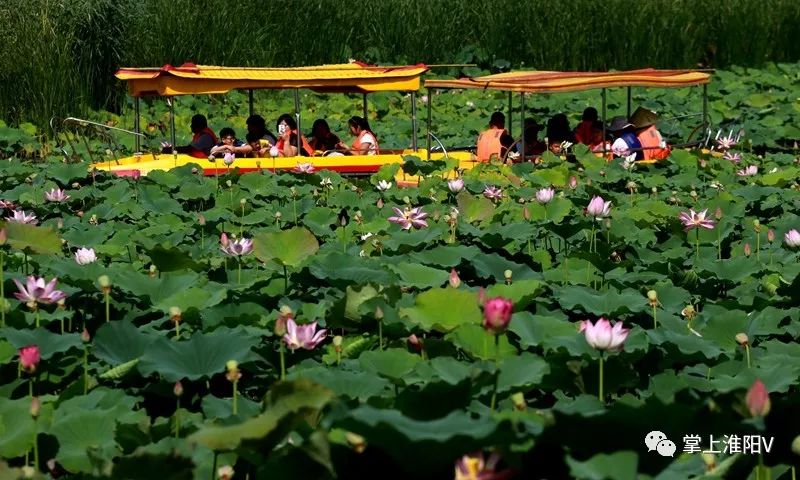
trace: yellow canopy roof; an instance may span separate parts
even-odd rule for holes
[[[239,89],[282,89],[305,88],[322,92],[365,93],[381,91],[414,91],[420,88],[420,76],[429,69],[424,65],[382,67],[369,65],[359,62],[351,63],[287,68],[231,67],[195,65],[187,62],[179,67],[168,65],[155,68],[121,68],[115,75],[118,79],[127,81],[131,96],[170,96],[192,94],[217,94]]]
[[[573,72],[527,71],[510,72],[479,77],[464,78],[453,80],[425,80],[424,85],[428,88],[464,89],[486,89],[521,92],[542,93],[568,92],[611,87],[685,87],[710,83],[710,73],[694,70],[658,70],[649,68],[629,71],[607,72]]]

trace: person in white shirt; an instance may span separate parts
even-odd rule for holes
[[[348,121],[350,133],[356,137],[349,149],[346,145],[340,142],[339,148],[347,150],[353,155],[377,155],[379,152],[379,147],[377,139],[374,133],[372,132],[366,119],[358,116],[353,116]]]

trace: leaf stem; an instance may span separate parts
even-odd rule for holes
[[[106,323],[110,323],[110,295],[108,291],[105,291],[104,294],[105,307]]]
[[[653,318],[654,328],[655,330],[658,326],[657,319],[657,309],[656,305],[653,305],[652,307],[653,313]]]
[[[180,397],[178,397],[176,402],[175,423],[175,439],[179,438],[180,434],[181,421],[180,414]]]
[[[88,392],[88,387],[89,383],[88,374],[88,346],[85,346],[84,349],[83,363],[84,391],[85,396]]]
[[[495,347],[494,363],[495,369],[495,375],[493,393],[491,399],[490,407],[491,413],[495,411],[496,404],[497,392],[499,380],[499,367],[500,345],[500,334],[494,335]]]
[[[232,382],[233,386],[232,411],[233,416],[238,414],[238,380],[235,380]]]
[[[0,328],[5,327],[5,312],[6,310],[5,305],[6,301],[4,291],[4,263],[5,251],[0,250],[0,302],[3,302],[0,305]]]
[[[286,373],[285,372],[285,349],[283,341],[281,340],[279,345],[280,365],[280,377],[281,381],[285,380]]]
[[[752,368],[751,367],[751,360],[750,349],[749,344],[745,344],[745,346],[746,356],[748,369]]]
[[[601,403],[604,404],[604,357],[601,352],[599,363],[599,392],[598,397]]]
[[[699,247],[700,243],[699,236],[699,228],[697,228],[695,229],[696,235],[696,261],[699,260]]]

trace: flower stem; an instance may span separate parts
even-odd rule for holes
[[[699,229],[695,229],[696,233],[696,260],[699,260],[699,247],[700,243],[699,236]]]
[[[89,381],[88,374],[88,347],[84,347],[83,366],[84,388],[84,394],[85,396],[88,392]]]
[[[378,325],[379,345],[379,350],[383,350],[383,336],[382,319],[378,318],[380,319],[377,319]]]
[[[233,387],[232,410],[232,414],[237,416],[238,412],[238,380],[232,381]]]
[[[180,336],[180,321],[175,321],[175,336],[174,340],[177,341],[179,340]]]
[[[38,329],[40,326],[40,313],[38,307],[37,307],[35,311],[35,327]]]
[[[0,250],[0,302],[3,302],[0,305],[0,328],[5,327],[5,301],[6,303],[4,292],[4,262],[5,252]]]
[[[283,341],[281,339],[279,348],[280,360],[280,377],[281,381],[285,380],[286,373],[285,372],[285,349]]]
[[[757,261],[760,261],[760,232],[756,232],[756,257]]]
[[[241,258],[239,257],[237,257],[238,265],[238,269],[237,278],[238,284],[241,284],[241,269],[242,271]]]
[[[243,219],[245,210],[245,206],[243,203],[241,206],[240,226],[240,239],[243,235],[243,229],[244,221]]]
[[[179,438],[180,432],[181,421],[180,416],[180,397],[178,397],[177,400],[176,404],[177,404],[176,408],[175,417],[175,439]]]
[[[288,294],[288,274],[286,265],[283,266],[284,278],[284,294]]]
[[[298,219],[296,205],[296,198],[293,194],[293,207],[294,221],[296,227],[298,224]]]
[[[652,309],[653,311],[653,316],[654,328],[655,330],[658,326],[657,319],[657,309],[656,305],[653,305]]]
[[[722,261],[721,246],[721,229],[719,228],[717,228],[718,238],[717,245],[718,243],[718,260]]]
[[[592,253],[595,234],[595,227],[594,222],[593,220],[592,225],[591,232],[589,242],[589,253]]]
[[[495,411],[496,403],[497,392],[499,380],[499,367],[500,345],[500,338],[499,334],[494,336],[495,344],[495,353],[494,357],[495,373],[495,379],[492,397],[491,399],[490,408],[493,413]]]
[[[106,323],[110,322],[110,294],[106,291],[104,294],[105,307]]]
[[[749,344],[745,344],[745,347],[747,362],[748,369],[751,368],[751,360],[750,349]]]
[[[598,397],[601,403],[604,404],[604,394],[603,390],[604,384],[604,358],[602,354],[601,354],[599,362],[599,393]]]

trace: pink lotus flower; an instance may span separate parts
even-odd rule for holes
[[[452,268],[449,277],[449,285],[454,288],[458,288],[460,286],[461,282],[460,278],[457,273],[455,269],[456,268]]]
[[[734,163],[738,163],[741,161],[742,157],[740,153],[737,153],[727,152],[723,155],[723,159],[730,161]]]
[[[579,332],[584,332],[587,343],[592,347],[598,350],[607,351],[621,351],[629,333],[630,329],[623,328],[622,322],[617,322],[613,325],[602,317],[594,324],[587,320],[580,322]]]
[[[251,252],[253,248],[253,240],[244,238],[233,240],[234,241],[229,240],[227,235],[223,232],[220,237],[221,250],[225,253],[231,256],[242,256]]]
[[[24,211],[18,210],[13,210],[13,216],[6,217],[7,221],[19,223],[30,224],[35,225],[37,222],[36,216],[33,214],[28,215]]]
[[[55,303],[67,297],[64,292],[54,289],[58,278],[54,278],[46,284],[44,278],[37,278],[33,276],[28,276],[25,287],[16,279],[13,280],[19,291],[14,294],[16,298],[30,305],[39,303],[44,304],[50,304]]]
[[[496,453],[492,453],[487,460],[482,452],[478,452],[471,455],[465,455],[458,460],[455,465],[455,480],[505,480],[511,478],[514,472],[509,469],[498,472],[496,468],[501,457]]]
[[[63,202],[69,199],[71,197],[66,194],[64,190],[54,188],[49,191],[45,192],[45,197],[46,201],[51,202]]]
[[[310,163],[298,163],[294,169],[292,170],[294,173],[311,174],[315,172],[315,167]]]
[[[754,417],[763,417],[767,415],[771,408],[771,402],[766,388],[764,384],[760,379],[756,379],[755,381],[748,391],[746,397],[746,403],[750,414]]]
[[[286,333],[283,337],[283,341],[286,343],[287,347],[293,351],[299,348],[303,348],[307,350],[312,350],[325,339],[326,332],[328,331],[324,329],[317,331],[317,321],[304,325],[297,325],[293,318],[289,317],[286,322]]]
[[[395,223],[401,226],[403,230],[409,230],[413,227],[418,229],[429,226],[425,219],[427,218],[428,214],[422,211],[422,207],[418,207],[411,209],[400,210],[398,207],[392,207],[397,216],[388,217],[389,222]]]
[[[501,297],[487,299],[483,305],[483,310],[484,318],[483,325],[486,330],[494,334],[498,334],[505,331],[510,323],[513,310],[513,302],[509,299]]]
[[[234,153],[229,152],[224,155],[223,159],[223,163],[227,166],[229,166],[233,164],[236,158]]]
[[[459,177],[459,178],[454,179],[447,182],[448,188],[452,193],[457,193],[461,191],[464,187],[464,183],[463,179]]]
[[[587,214],[597,220],[598,219],[607,217],[610,215],[611,201],[604,201],[602,197],[598,196],[594,196],[591,200],[586,210]]]
[[[737,144],[736,140],[732,135],[726,136],[728,137],[717,138],[716,141],[718,148],[722,150],[727,150],[731,148]]]
[[[738,176],[743,177],[756,175],[758,172],[758,167],[755,165],[750,165],[744,169],[738,170],[737,173]]]
[[[685,227],[684,230],[688,231],[695,228],[700,228],[713,229],[715,225],[714,221],[706,218],[707,212],[707,208],[701,212],[696,212],[692,209],[688,212],[680,212],[679,218]]]
[[[787,246],[791,248],[795,248],[800,247],[800,233],[797,229],[792,229],[785,234],[784,239]]]
[[[578,186],[578,181],[576,177],[575,176],[571,176],[569,180],[569,187],[572,189],[576,189]]]
[[[15,204],[12,201],[0,200],[0,209],[3,209],[12,210],[16,208]]]
[[[36,345],[29,345],[19,349],[20,364],[23,370],[29,373],[35,372],[37,366],[40,361],[40,348]]]
[[[493,186],[486,186],[484,192],[483,190],[483,194],[487,199],[494,200],[498,200],[502,199],[503,195],[502,191],[500,188]]]
[[[77,264],[82,265],[86,265],[95,262],[97,259],[95,252],[92,248],[80,248],[74,253],[75,259]]]
[[[541,204],[548,204],[553,198],[556,191],[552,188],[541,188],[536,193],[536,200]]]
[[[744,254],[747,257],[749,257],[752,251],[749,241],[747,244],[746,242],[743,248]]]

